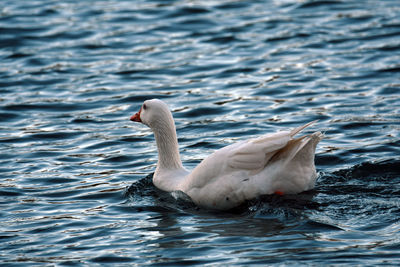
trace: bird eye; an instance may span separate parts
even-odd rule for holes
[[[143,104],[143,109],[145,110],[147,108],[146,104]]]

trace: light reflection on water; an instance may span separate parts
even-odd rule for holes
[[[399,112],[399,7],[396,1],[261,1],[248,3],[239,1],[126,1],[55,2],[47,0],[29,2],[3,1],[0,5],[0,193],[0,216],[4,219],[1,229],[0,262],[4,264],[71,265],[91,264],[144,265],[190,264],[197,265],[291,265],[295,264],[316,265],[343,264],[370,265],[399,263]],[[192,168],[213,151],[236,141],[266,133],[294,127],[313,120],[319,120],[310,131],[321,130],[326,134],[317,150],[316,163],[320,176],[315,190],[296,196],[269,196],[249,202],[235,211],[224,213],[203,210],[154,188],[148,175],[155,171],[157,156],[153,135],[148,128],[130,122],[129,118],[148,98],[161,98],[169,104],[175,117],[182,156],[186,167]]]

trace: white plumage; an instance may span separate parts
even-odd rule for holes
[[[180,158],[174,120],[168,107],[162,100],[152,99],[144,102],[139,112],[131,117],[132,121],[141,122],[151,128],[154,133],[158,150],[158,163],[153,179],[154,185],[162,190],[170,192],[179,190],[185,192],[198,206],[214,209],[226,210],[239,205],[243,202],[266,194],[294,194],[314,188],[317,176],[314,163],[315,148],[323,135],[319,132],[295,138],[296,134],[313,123],[309,123],[289,131],[283,131],[266,135],[253,139],[242,141],[225,147],[216,151],[205,159],[189,173],[183,166]]]

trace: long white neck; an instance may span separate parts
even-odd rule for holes
[[[150,100],[153,102],[146,103],[150,105],[147,111],[151,115],[146,115],[146,111],[144,111],[143,118],[146,123],[153,131],[156,141],[158,152],[158,161],[156,170],[153,177],[153,182],[155,186],[164,191],[173,191],[181,189],[181,185],[188,172],[183,168],[179,153],[179,149],[174,120],[172,114],[166,105],[161,102],[154,100]]]
[[[182,163],[180,158],[179,149],[177,138],[175,125],[173,119],[171,115],[163,121],[159,121],[156,123],[157,127],[153,128],[158,150],[158,161],[157,165],[156,174],[162,170],[166,171],[169,170],[183,169]]]

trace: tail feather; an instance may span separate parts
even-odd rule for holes
[[[315,148],[319,141],[323,138],[323,134],[319,132],[316,132],[311,134],[302,136],[301,137],[290,140],[287,145],[278,151],[271,159],[271,161],[275,160],[284,159],[285,162],[289,162],[296,157],[299,153],[305,153],[302,155],[307,155],[314,157]],[[302,151],[306,146],[310,146],[311,151]]]
[[[312,121],[304,125],[300,126],[296,128],[291,131],[291,137],[292,137],[307,127],[317,122],[319,120],[315,120],[313,121]]]

